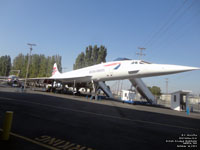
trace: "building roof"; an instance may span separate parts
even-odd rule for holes
[[[180,90],[175,92],[171,93],[173,94],[178,93],[184,94],[188,94],[193,92],[189,90]]]

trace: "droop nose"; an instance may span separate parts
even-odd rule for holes
[[[175,65],[166,65],[162,67],[163,72],[164,71],[173,73],[174,71],[174,73],[179,72],[183,72],[195,70],[199,70],[200,68],[194,67],[183,66]]]

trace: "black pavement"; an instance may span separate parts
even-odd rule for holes
[[[92,103],[88,100],[82,101],[73,99],[73,97],[57,97],[40,93],[21,93],[0,91],[0,128],[2,128],[3,116],[6,111],[14,111],[13,121],[10,140],[6,142],[4,141],[0,141],[0,149],[18,149],[23,150],[31,149],[40,150],[44,149],[77,150],[91,150],[95,149],[100,150],[115,150],[152,149],[180,149],[185,146],[189,147],[193,146],[196,150],[198,145],[194,142],[200,140],[200,118],[192,118],[185,116],[180,116],[165,114],[168,112],[181,113],[176,111],[161,109],[154,109],[154,111],[145,111],[153,109],[151,106],[142,106],[143,110],[134,109],[135,106],[126,104],[129,107],[133,107],[133,109],[119,107]],[[186,140],[191,139],[189,144]],[[165,113],[161,113],[161,111],[165,111]],[[159,110],[156,113],[155,110]]]

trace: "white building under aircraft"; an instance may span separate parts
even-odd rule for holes
[[[134,91],[126,90],[122,90],[121,95],[121,100],[124,101],[132,101],[136,99],[136,93]]]

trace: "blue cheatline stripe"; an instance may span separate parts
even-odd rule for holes
[[[117,70],[121,65],[122,64],[118,64],[114,69],[115,70]]]

